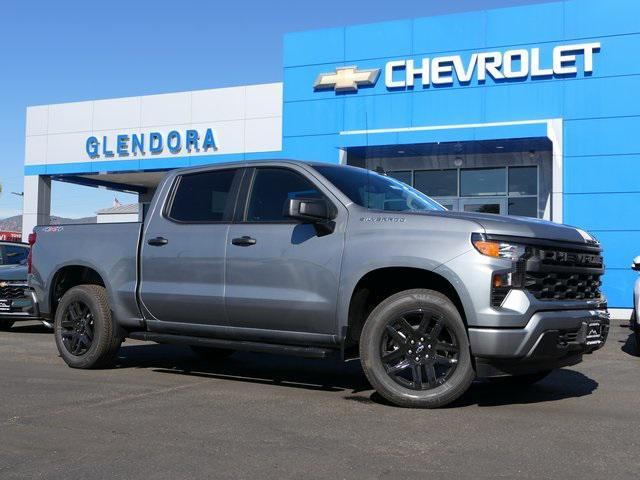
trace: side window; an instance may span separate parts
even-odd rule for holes
[[[5,245],[0,247],[3,251],[1,252],[0,259],[0,264],[4,260],[4,264],[11,265],[18,265],[25,264],[27,260],[28,254],[28,248],[26,247],[15,245]]]
[[[220,222],[230,218],[233,200],[230,194],[237,169],[228,169],[183,175],[180,179],[170,207],[169,217],[174,220],[182,222]]]
[[[323,198],[323,194],[308,180],[296,172],[282,168],[258,168],[254,177],[246,215],[246,221],[255,222],[290,221],[284,214],[288,199],[299,198]]]

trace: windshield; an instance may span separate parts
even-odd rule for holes
[[[0,265],[25,265],[27,260],[29,250],[28,247],[16,245],[0,245]]]
[[[405,211],[441,211],[446,209],[430,198],[419,191],[393,178],[365,169],[354,167],[323,165],[315,165],[314,168],[325,177],[355,203],[369,209],[400,212]]]

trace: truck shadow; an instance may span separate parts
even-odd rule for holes
[[[626,337],[628,338],[621,340],[617,340],[621,344],[621,351],[629,355],[636,357],[640,357],[640,352],[636,346],[635,334],[632,332]]]
[[[46,327],[40,322],[25,322],[23,323],[17,323],[12,326],[8,333],[39,334],[52,334],[53,330]]]
[[[321,360],[256,353],[238,352],[225,359],[214,361],[204,359],[192,353],[188,347],[172,345],[134,345],[121,347],[116,368],[149,368],[158,373],[180,375],[270,385],[277,385],[285,387],[335,392],[348,391],[355,393],[371,390],[358,361],[344,363],[338,359]]]
[[[358,361],[344,363],[338,359],[319,360],[264,354],[239,352],[223,360],[215,362],[201,359],[184,346],[140,344],[122,347],[120,351],[117,368],[146,368],[158,373],[266,385],[274,385],[290,388],[342,393],[345,400],[363,403],[393,406],[373,390],[364,374]],[[552,373],[542,381],[528,387],[518,387],[482,381],[474,382],[466,394],[446,408],[457,408],[474,405],[484,407],[519,404],[530,404],[582,397],[593,393],[598,387],[598,383],[580,372],[567,369],[560,369]]]
[[[561,400],[571,398],[578,398],[592,394],[599,386],[598,382],[578,371],[567,369],[560,369],[553,372],[543,380],[532,385],[524,386],[507,385],[488,381],[479,381],[474,383],[467,393],[455,402],[449,405],[448,408],[476,405],[482,407],[488,407],[519,404],[530,404]]]

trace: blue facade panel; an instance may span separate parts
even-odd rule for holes
[[[484,48],[486,44],[486,11],[478,11],[458,14],[433,17],[418,18],[413,21],[413,54],[426,54],[436,52],[459,51],[470,49]]]
[[[564,3],[558,2],[492,10],[488,11],[486,15],[486,45],[493,47],[533,43],[553,42],[564,37]]]

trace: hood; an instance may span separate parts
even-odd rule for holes
[[[28,277],[27,266],[23,265],[0,265],[0,281],[26,281]]]
[[[587,244],[592,238],[585,232],[577,228],[544,220],[537,219],[526,217],[506,216],[491,214],[446,211],[448,212],[429,212],[432,214],[445,217],[464,219],[476,222],[485,229],[485,233],[496,235],[513,236],[576,243]]]

